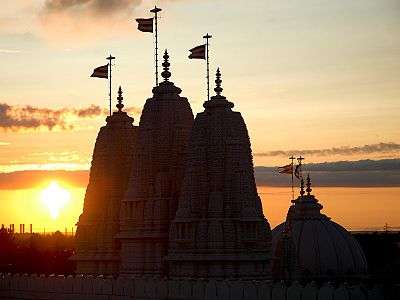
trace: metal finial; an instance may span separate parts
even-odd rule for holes
[[[121,112],[123,107],[124,107],[124,104],[122,103],[123,99],[122,92],[123,94],[121,86],[119,86],[118,93],[118,98],[117,96],[118,104],[115,106],[117,107],[119,112]]]
[[[150,11],[150,12],[155,13],[161,12],[162,10],[162,9],[157,7],[156,5],[153,10],[152,8]]]
[[[216,74],[216,81],[215,79],[216,87],[214,89],[215,93],[216,91],[217,96],[220,96],[223,90],[222,86],[221,88],[221,83],[222,83],[220,70],[218,67]]]
[[[307,195],[311,195],[310,194],[312,190],[311,185],[311,181],[309,173],[307,176],[307,187],[306,192],[307,190]]]
[[[161,74],[164,79],[164,81],[168,81],[171,76],[171,74],[169,70],[170,65],[169,60],[169,56],[167,50],[165,50],[163,58],[164,58],[164,61],[162,65],[164,70]]]
[[[300,193],[301,197],[302,196],[305,194],[304,187],[304,182],[303,178],[301,178]]]

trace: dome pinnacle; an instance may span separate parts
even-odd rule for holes
[[[119,86],[118,93],[118,98],[117,96],[118,104],[115,106],[117,107],[119,112],[121,112],[123,107],[124,107],[124,104],[122,103],[123,99],[122,92],[123,94],[121,86]]]
[[[215,93],[216,91],[217,96],[221,96],[221,94],[223,90],[223,88],[221,86],[222,81],[221,78],[221,73],[219,68],[218,67],[216,74],[216,81],[215,79],[216,87],[214,89]]]
[[[169,70],[170,64],[168,60],[169,60],[169,56],[167,50],[165,50],[163,58],[164,58],[164,62],[162,64],[164,70],[161,74],[164,79],[164,81],[168,81],[171,76],[171,72]]]
[[[310,194],[312,190],[311,185],[311,180],[309,174],[307,176],[307,187],[306,192],[307,190],[307,195],[311,195]]]

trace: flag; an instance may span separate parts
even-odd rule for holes
[[[298,164],[295,169],[294,175],[295,173],[296,178],[301,179],[302,175],[301,174],[301,164]]]
[[[140,19],[136,19],[136,20],[138,24],[138,30],[144,32],[153,32],[153,18],[146,18],[148,19],[138,18]]]
[[[189,56],[189,59],[206,59],[206,46],[205,44],[196,47],[189,50],[191,52]]]
[[[108,79],[108,64],[106,65],[95,68],[91,77],[104,78]]]
[[[290,164],[280,167],[277,168],[278,173],[285,174],[292,174],[293,170],[293,165],[291,164]]]

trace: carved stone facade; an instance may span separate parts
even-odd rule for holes
[[[167,253],[170,222],[174,218],[178,203],[184,171],[184,159],[186,155],[188,138],[193,124],[193,114],[188,100],[180,96],[181,90],[169,81],[171,74],[169,70],[168,54],[165,52],[162,75],[165,80],[153,89],[153,97],[147,100],[141,116],[138,137],[138,146],[127,192],[121,206],[121,230],[119,236],[121,243],[121,274],[149,274],[165,275],[167,272],[164,260]]]
[[[221,95],[222,90],[219,70],[218,70],[215,90],[217,94],[203,104],[205,111],[197,114],[191,134],[183,184],[177,212],[170,231],[170,245],[168,257],[170,277],[225,278],[233,277],[245,279],[268,278],[270,274],[270,225],[263,215],[261,202],[256,190],[250,142],[246,126],[240,113],[232,111],[234,105]]]
[[[117,274],[119,270],[119,254],[120,248],[119,243],[114,237],[119,231],[119,220],[120,204],[126,189],[133,161],[133,153],[135,153],[137,134],[137,127],[133,125],[133,118],[129,117],[126,112],[122,112],[122,92],[120,87],[117,108],[119,109],[106,119],[107,125],[101,128],[97,138],[93,154],[89,183],[85,195],[83,212],[79,218],[76,236],[76,254],[73,258],[77,263],[77,273],[90,274]]]

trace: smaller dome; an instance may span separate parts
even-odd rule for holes
[[[361,247],[354,237],[344,228],[320,212],[323,207],[314,196],[310,194],[311,189],[309,185],[307,190],[309,194],[305,195],[302,189],[302,195],[292,201],[293,205],[289,208],[286,221],[276,227],[272,231],[272,252],[275,257],[273,267],[274,276],[281,278],[307,279],[324,278],[328,279],[339,278],[348,278],[361,277],[367,275],[367,264],[365,256]]]

